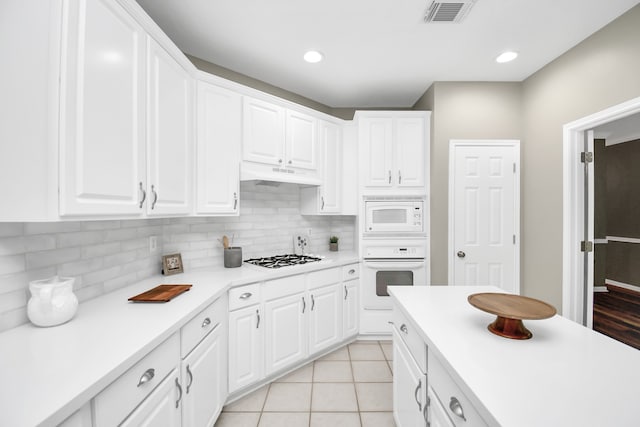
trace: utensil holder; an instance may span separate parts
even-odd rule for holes
[[[224,256],[224,267],[229,268],[234,268],[242,266],[242,247],[230,247],[223,250]]]

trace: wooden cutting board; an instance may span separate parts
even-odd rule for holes
[[[193,286],[190,284],[162,284],[135,296],[129,298],[128,301],[137,302],[167,302],[179,295],[189,290]]]

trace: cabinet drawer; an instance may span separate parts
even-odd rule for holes
[[[94,398],[95,427],[112,427],[120,424],[156,387],[178,365],[180,356],[180,336],[176,333],[149,353],[116,380],[108,386]]]
[[[428,362],[428,380],[449,418],[457,427],[468,426],[487,426],[487,425],[469,400],[455,383],[438,358],[429,351]],[[458,416],[454,410],[457,405],[459,409]]]
[[[268,281],[263,284],[262,295],[265,301],[269,301],[275,299],[291,295],[305,291],[306,284],[305,283],[305,275],[301,274]]]
[[[360,269],[360,265],[357,263],[354,264],[346,265],[342,267],[342,281],[346,281],[354,279],[359,277]]]
[[[316,271],[312,272],[308,274],[308,283],[309,289],[312,289],[320,287],[337,283],[341,282],[341,268],[339,267],[324,270]]]
[[[228,294],[229,298],[228,304],[229,306],[229,311],[231,311],[259,303],[261,298],[260,291],[260,282],[252,284],[230,289]]]
[[[411,353],[422,372],[427,372],[427,346],[418,333],[417,328],[413,323],[409,321],[403,313],[396,307],[394,307],[393,314],[393,321],[394,327],[398,330],[398,334],[408,347]]]
[[[181,330],[181,357],[186,357],[193,349],[203,339],[219,324],[224,323],[228,315],[227,300],[227,296],[223,295],[188,322]]]

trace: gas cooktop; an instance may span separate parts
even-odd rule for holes
[[[287,266],[301,265],[313,262],[321,261],[321,258],[307,255],[287,254],[279,255],[268,257],[247,259],[243,262],[267,268],[279,268]]]

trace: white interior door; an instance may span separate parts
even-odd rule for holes
[[[449,285],[493,285],[514,293],[519,293],[519,141],[494,141],[490,140],[466,141],[452,140],[450,145],[449,200],[450,235],[449,254]]]

